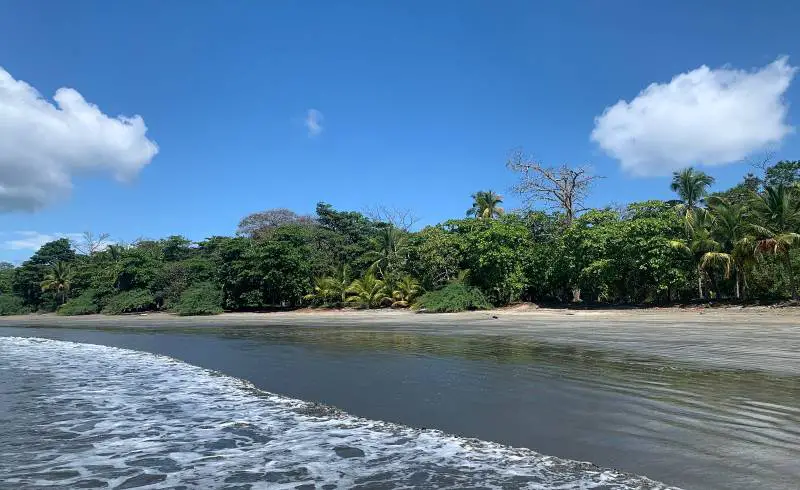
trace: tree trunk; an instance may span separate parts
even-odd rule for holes
[[[788,250],[785,250],[784,255],[785,265],[789,278],[790,288],[793,300],[797,300],[798,296],[794,274],[792,268],[790,256]]]
[[[702,272],[698,267],[698,287],[699,297],[701,300],[704,299],[703,293],[702,276]]]
[[[740,274],[738,270],[739,269],[737,269],[735,277],[735,295],[737,299],[741,299],[740,284]]]
[[[748,291],[747,278],[746,274],[743,270],[741,274],[742,288],[742,298],[745,302],[747,299],[747,289]]]

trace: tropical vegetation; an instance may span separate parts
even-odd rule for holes
[[[503,197],[490,190],[473,193],[467,217],[412,230],[406,213],[375,215],[339,210],[320,202],[313,217],[280,208],[255,213],[242,219],[236,236],[215,236],[195,242],[181,236],[137,240],[130,244],[110,242],[107,235],[86,235],[86,244],[59,239],[45,244],[21,265],[0,264],[0,315],[58,311],[61,315],[138,313],[149,311],[171,311],[182,315],[213,314],[223,311],[258,311],[304,307],[409,308],[437,312],[483,309],[522,301],[569,304],[664,304],[699,301],[778,301],[798,298],[797,272],[800,265],[800,162],[779,161],[760,176],[749,174],[732,188],[712,193],[713,177],[692,167],[675,173],[670,185],[676,199],[636,202],[620,207],[586,208],[585,200],[596,179],[585,166],[575,170],[565,165],[552,169],[518,158],[510,166],[522,176],[516,189],[530,206],[520,210],[504,211]]]

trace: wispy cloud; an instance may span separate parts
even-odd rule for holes
[[[652,83],[629,102],[621,100],[597,117],[591,137],[606,153],[618,160],[624,170],[640,175],[663,175],[689,165],[721,165],[742,160],[753,153],[778,143],[794,129],[787,124],[788,104],[784,96],[797,70],[783,57],[757,70],[749,71],[727,68],[712,69],[706,66],[675,76],[669,83]]]
[[[308,109],[304,124],[308,131],[308,137],[314,137],[318,135],[322,132],[324,128],[322,124],[324,117],[322,113],[318,110],[314,109]]]
[[[12,232],[4,232],[0,237],[4,238],[0,243],[0,247],[7,250],[24,251],[37,251],[43,244],[62,238],[66,238],[71,241],[78,240],[82,237],[82,233],[44,233],[33,231],[16,231]]]

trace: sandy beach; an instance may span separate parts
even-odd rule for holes
[[[491,335],[608,351],[617,351],[632,355],[661,357],[718,368],[765,371],[782,375],[800,375],[800,309],[760,307],[736,308],[685,308],[585,310],[532,308],[524,306],[499,310],[445,314],[427,314],[398,310],[307,310],[271,313],[230,313],[206,317],[180,317],[166,313],[114,316],[97,315],[65,317],[52,314],[0,317],[0,326],[31,327],[101,328],[273,327],[279,326],[314,327],[423,333],[433,335]]]

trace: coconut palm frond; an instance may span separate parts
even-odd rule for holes
[[[725,278],[729,278],[731,276],[731,272],[734,266],[734,262],[732,257],[730,254],[722,252],[707,252],[702,257],[700,264],[702,269],[707,269],[711,267],[719,267],[723,269]]]
[[[669,247],[675,250],[686,253],[689,256],[692,252],[690,248],[687,244],[682,241],[676,240],[672,240],[668,242]]]
[[[381,280],[376,278],[374,271],[369,270],[359,279],[354,280],[346,290],[348,295],[346,301],[350,303],[354,303],[365,308],[372,308],[380,306],[382,302],[390,298],[387,297],[385,283]]]
[[[707,188],[714,183],[714,178],[701,171],[700,172],[690,167],[673,173],[673,177],[670,187],[678,196],[682,202],[687,214],[700,205],[707,192]]]
[[[70,264],[60,261],[55,263],[47,273],[40,285],[42,290],[54,292],[62,303],[66,302],[67,296],[71,288],[72,279],[74,275]]]
[[[409,275],[404,275],[395,285],[392,292],[392,307],[407,307],[414,301],[421,291],[419,283]]]
[[[482,219],[492,219],[504,215],[504,210],[501,206],[504,197],[490,190],[488,191],[480,191],[472,195],[473,203],[472,207],[467,210],[467,216],[473,216]]]

